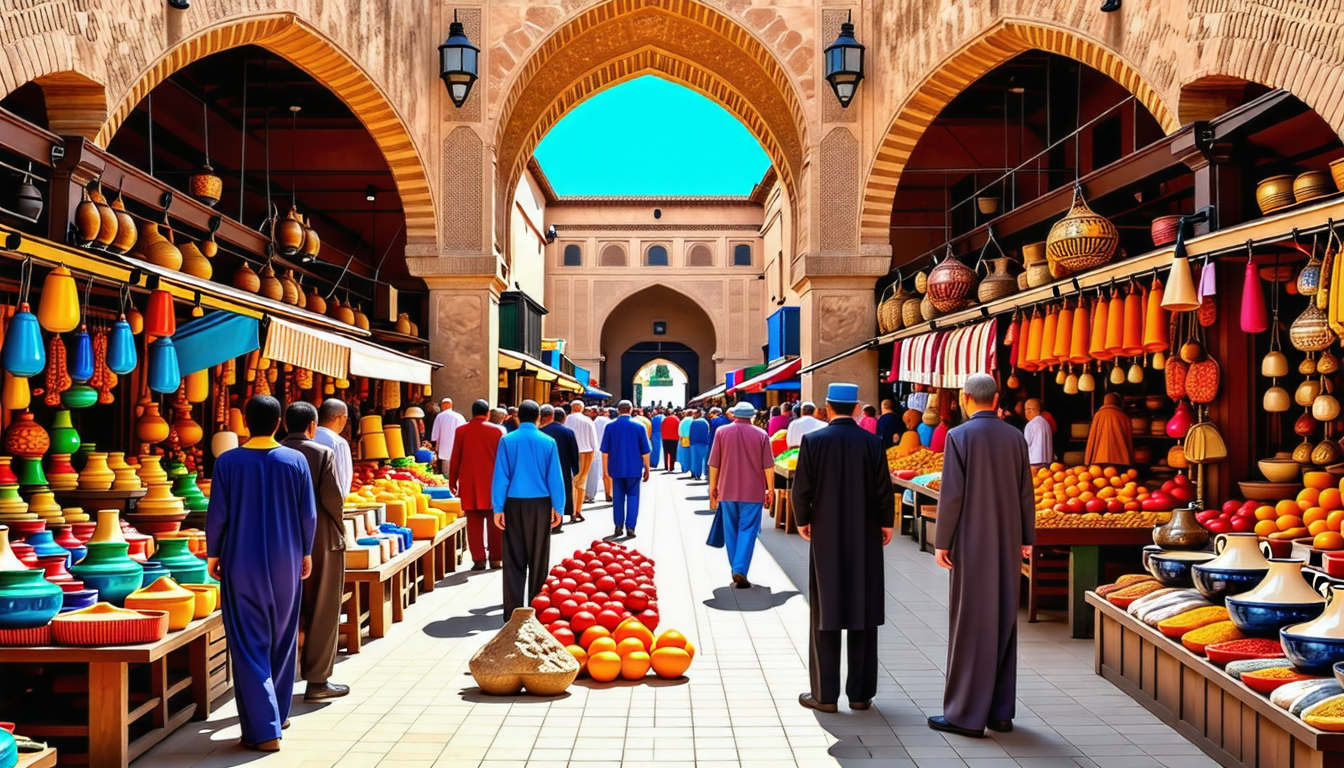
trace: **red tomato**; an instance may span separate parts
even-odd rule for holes
[[[1241,503],[1235,500],[1227,500],[1221,507],[1223,513],[1234,513],[1244,507]]]
[[[567,575],[559,580],[560,587],[570,590],[571,592],[577,589],[578,584],[577,580]]]
[[[570,622],[572,631],[578,635],[582,635],[583,632],[597,623],[596,617],[591,613],[587,611],[578,611],[572,618]]]
[[[580,604],[579,610],[586,611],[593,614],[595,616],[602,610],[601,605],[590,600]]]
[[[594,593],[590,596],[591,600],[600,604],[605,603],[611,600],[610,596],[604,592],[599,591]]]
[[[539,612],[543,611],[551,606],[551,600],[549,596],[545,595],[539,595],[533,599],[531,605],[535,610]]]
[[[597,623],[610,631],[614,631],[619,625],[621,618],[619,614],[613,611],[603,610],[597,615],[596,619]]]
[[[560,628],[551,630],[553,637],[563,645],[567,646],[576,644],[574,632],[565,626]]]
[[[627,593],[635,590],[639,588],[639,583],[633,578],[627,577],[620,580],[618,584],[620,590],[627,592]]]
[[[596,580],[595,583],[598,590],[604,592],[610,592],[617,588],[617,581],[609,575],[604,575]]]
[[[1101,513],[1106,511],[1106,504],[1105,500],[1099,499],[1092,499],[1085,503],[1085,508],[1088,513]]]
[[[1237,516],[1231,520],[1231,529],[1236,532],[1250,532],[1254,530],[1256,521],[1253,517]]]
[[[1231,526],[1226,521],[1220,520],[1212,520],[1204,526],[1211,532],[1216,533],[1226,533],[1231,531]]]
[[[604,611],[606,610],[613,611],[619,614],[625,610],[625,607],[623,603],[616,601],[607,601],[602,606]]]
[[[603,565],[608,565],[612,563],[616,560],[616,556],[609,551],[600,553],[597,558]]]
[[[650,631],[656,631],[660,620],[659,614],[655,611],[651,610],[646,610],[637,614],[636,618],[647,627]]]
[[[611,592],[610,599],[617,602],[624,603],[628,593],[622,590],[618,589]]]
[[[1122,513],[1124,510],[1124,503],[1117,500],[1111,500],[1106,503],[1106,511],[1113,514],[1118,513]]]
[[[587,582],[582,584],[578,585],[577,592],[584,595],[589,596],[599,591],[598,587],[595,583]]]
[[[543,610],[538,613],[538,620],[543,624],[548,625],[562,619],[562,613],[558,607],[551,607]]]
[[[570,589],[562,586],[555,589],[550,593],[554,604],[558,604],[560,602],[573,596],[573,591]]]
[[[648,607],[649,599],[647,593],[642,590],[637,589],[629,592],[624,602],[625,606],[630,610],[636,612],[643,611]]]
[[[580,605],[576,600],[568,599],[561,603],[559,607],[563,619],[571,619],[580,609]]]

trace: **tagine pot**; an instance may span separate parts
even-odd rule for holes
[[[126,596],[141,586],[143,571],[142,566],[128,555],[129,544],[121,530],[118,511],[100,510],[98,514],[98,525],[94,534],[87,543],[88,553],[82,561],[70,568],[71,574],[99,593],[101,600],[118,606],[122,605]]]
[[[70,552],[55,543],[53,531],[45,529],[28,534],[25,538],[25,543],[31,546],[36,556],[40,559],[44,557],[57,555],[68,559]]]
[[[1197,508],[1189,507],[1173,510],[1171,518],[1168,522],[1155,524],[1152,531],[1154,543],[1166,550],[1192,550],[1201,549],[1207,544],[1209,533],[1196,519]]]
[[[20,570],[0,570],[0,629],[25,629],[45,626],[60,611],[63,601],[63,591],[59,586],[47,580],[43,569],[24,568]]]
[[[1230,620],[1244,633],[1251,636],[1276,637],[1282,627],[1309,621],[1319,616],[1325,608],[1325,599],[1311,587],[1302,574],[1303,561],[1291,559],[1270,559],[1267,575],[1256,587],[1241,594],[1228,596],[1225,601]]]
[[[1338,590],[1331,586],[1329,590],[1329,599],[1321,615],[1314,620],[1285,627],[1279,631],[1280,641],[1288,658],[1299,671],[1315,675],[1329,675],[1334,664],[1344,660],[1344,599],[1340,598]]]
[[[178,631],[186,628],[192,620],[195,610],[196,597],[194,593],[178,585],[173,578],[166,576],[158,579],[149,585],[136,590],[125,599],[125,607],[134,610],[158,610],[167,611],[169,618],[169,631]]]
[[[157,540],[158,549],[148,562],[157,562],[167,567],[174,580],[181,584],[197,584],[206,583],[207,562],[190,551],[190,539],[183,537],[164,537]]]
[[[106,453],[97,452],[88,454],[84,468],[78,475],[78,486],[80,490],[105,491],[110,489],[115,479],[115,473],[108,467],[108,457]]]
[[[161,465],[162,457],[155,455],[143,455],[138,457],[139,461],[138,475],[145,486],[158,482],[165,482],[169,479],[166,472]]]
[[[1221,603],[1227,596],[1245,593],[1258,585],[1268,572],[1269,563],[1260,550],[1258,537],[1253,533],[1229,533],[1217,535],[1215,542],[1215,549],[1218,556],[1211,561],[1192,566],[1192,578],[1196,589],[1210,602]]]
[[[34,514],[50,523],[56,523],[63,522],[62,509],[55,500],[54,493],[48,490],[33,492],[29,498],[29,513]]]
[[[168,515],[185,512],[181,498],[173,495],[171,491],[172,483],[165,480],[149,482],[147,494],[136,503],[135,513],[137,517],[145,515]],[[128,517],[132,524],[136,522]]]

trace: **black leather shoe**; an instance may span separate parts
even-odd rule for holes
[[[286,730],[290,727],[291,723],[290,719],[286,719],[286,720],[282,722],[281,727],[282,731]]]
[[[866,711],[870,709],[872,705],[871,699],[870,701],[850,701],[849,704],[850,709],[856,711]]]
[[[636,537],[635,529],[631,528],[625,528],[625,539],[632,539]]]
[[[625,533],[625,529],[621,526],[615,526],[613,537],[621,537]]]
[[[1009,733],[1014,730],[1012,720],[990,720],[987,724],[987,728],[992,731],[1000,733]]]
[[[470,570],[477,572],[486,570],[487,566],[486,562],[477,562],[472,565]]]
[[[960,727],[947,721],[943,715],[928,717],[928,723],[929,727],[934,730],[944,732],[975,738],[984,738],[985,733],[981,730],[974,730]]]
[[[342,697],[349,693],[349,687],[344,685],[329,683],[314,684],[310,683],[307,687],[304,697],[305,702],[313,702]]]
[[[799,695],[798,701],[803,707],[825,713],[836,713],[838,709],[837,704],[824,704],[819,702],[814,699],[811,693],[804,693]]]
[[[751,584],[745,575],[740,573],[732,573],[732,579],[736,588],[743,589],[751,588]]]

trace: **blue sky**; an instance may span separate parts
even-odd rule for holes
[[[769,160],[754,138],[736,118],[715,103],[693,91],[653,76],[643,76],[602,91],[573,109],[554,126],[534,152],[557,195],[748,194],[769,168]]]

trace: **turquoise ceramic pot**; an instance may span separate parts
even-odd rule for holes
[[[11,571],[0,571],[0,629],[25,629],[45,626],[60,610],[63,600],[61,588],[45,579],[44,569],[27,569]]]
[[[159,538],[157,542],[158,550],[149,560],[160,563],[167,568],[174,580],[181,584],[199,584],[206,583],[207,563],[189,550],[190,540],[185,538]]]
[[[124,541],[91,542],[87,544],[89,552],[82,561],[68,569],[75,578],[83,581],[87,588],[97,590],[102,601],[121,607],[129,594],[142,586],[143,578],[143,567],[127,555],[129,544]]]

